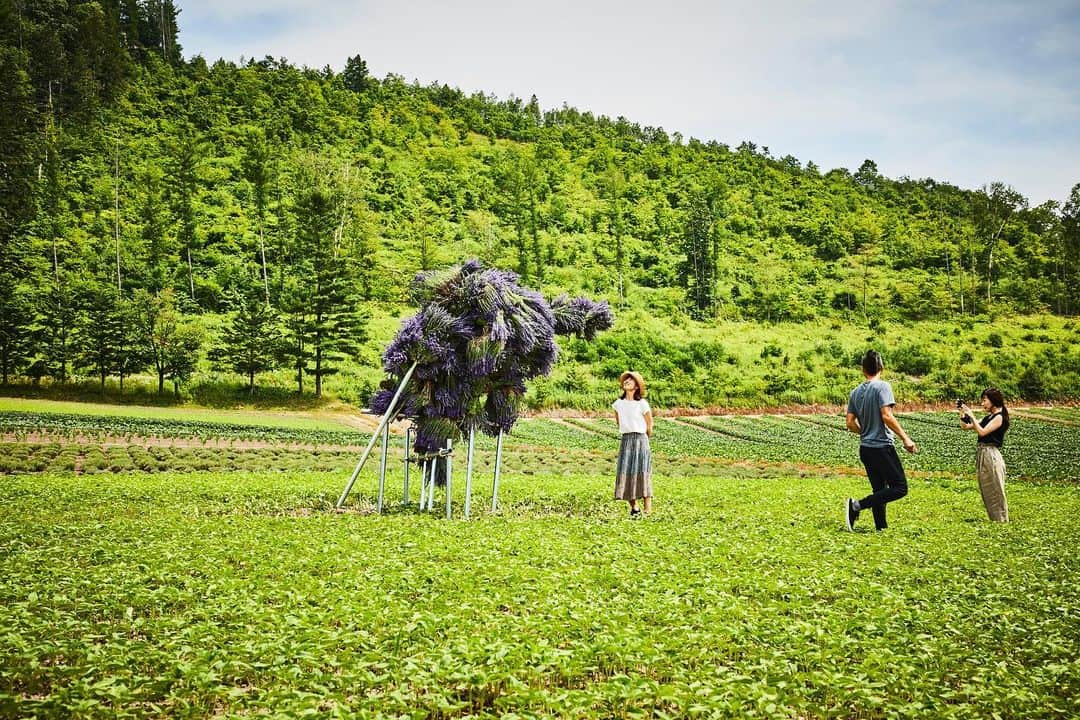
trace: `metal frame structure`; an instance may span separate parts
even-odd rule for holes
[[[448,439],[446,448],[427,456],[416,457],[411,455],[412,426],[405,431],[403,499],[402,504],[407,506],[410,501],[410,463],[419,458],[421,477],[419,511],[431,510],[434,505],[437,464],[440,459],[444,460],[446,465],[445,511],[447,520],[452,518],[452,461],[453,447],[452,440]],[[380,515],[383,511],[385,495],[385,481],[390,441],[390,421],[397,409],[398,402],[417,365],[415,361],[406,373],[378,425],[336,504],[336,509],[341,509],[359,474],[380,436],[382,440],[376,510]],[[464,519],[470,519],[473,464],[475,445],[475,430],[470,430],[468,440],[465,492]],[[492,493],[491,512],[495,512],[498,505],[498,494],[503,446],[504,433],[501,429],[498,435]]]
[[[351,477],[336,504],[336,508],[340,509],[352,488],[363,466],[371,452],[380,434],[386,429],[388,434],[389,421],[396,411],[398,402],[402,394],[418,364],[415,360],[403,378],[395,394],[392,398],[379,424],[353,472]],[[382,485],[385,474],[385,462],[383,462],[384,470],[380,477],[380,513],[381,511],[381,497]]]

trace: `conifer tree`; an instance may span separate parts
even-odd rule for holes
[[[354,245],[351,241],[354,203],[347,169],[309,158],[301,164],[293,210],[295,236],[291,255],[295,260],[290,269],[292,282],[282,304],[286,316],[286,355],[297,370],[299,391],[303,389],[303,374],[311,375],[315,382],[315,396],[321,398],[324,378],[338,372],[340,363],[346,356],[354,355],[365,338],[364,329],[366,319],[359,309],[358,259],[353,254]]]
[[[257,259],[261,269],[261,275],[264,287],[264,298],[267,305],[271,302],[269,286],[269,272],[266,251],[265,228],[270,187],[275,177],[276,169],[273,154],[262,130],[257,129],[247,134],[242,162],[242,169],[245,180],[250,184],[255,212],[256,229],[258,238]]]
[[[27,294],[10,271],[0,267],[0,384],[7,385],[12,376],[19,372],[30,360],[33,350],[33,340],[32,329],[33,315],[31,305]]]
[[[75,330],[76,367],[92,370],[100,378],[100,389],[104,392],[107,377],[118,368],[127,365],[124,359],[128,345],[124,337],[125,331],[122,303],[113,285],[92,284],[83,288],[81,306],[83,310]]]
[[[680,266],[680,278],[686,290],[690,314],[695,317],[703,319],[709,317],[715,308],[716,296],[715,284],[716,272],[715,244],[713,240],[714,226],[714,219],[704,195],[698,191],[691,195],[685,215],[681,247],[685,257]]]
[[[278,364],[275,356],[281,341],[277,312],[264,301],[262,289],[256,284],[232,293],[231,303],[233,314],[231,321],[224,329],[218,344],[210,353],[210,358],[216,367],[239,373],[247,378],[249,395],[254,395],[254,375],[273,369]]]

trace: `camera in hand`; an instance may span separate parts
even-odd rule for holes
[[[963,413],[965,414],[961,417],[961,421],[968,424],[974,424],[974,420],[972,416],[968,413]],[[963,409],[964,403],[962,399],[956,399],[956,405],[957,409]]]

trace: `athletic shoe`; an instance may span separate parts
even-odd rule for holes
[[[643,512],[639,509],[632,509],[630,512],[630,517],[633,518],[637,518],[641,517],[642,513]]]
[[[846,502],[845,513],[846,528],[850,531],[854,531],[853,527],[859,516],[860,511],[855,509],[854,504],[854,498],[848,498]]]

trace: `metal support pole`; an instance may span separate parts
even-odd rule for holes
[[[429,483],[427,509],[429,511],[433,509],[434,500],[437,475],[438,458],[436,455],[430,462],[430,474],[431,474]]]
[[[446,482],[445,491],[446,501],[445,505],[446,509],[446,518],[451,520],[452,504],[451,506],[452,496],[452,441],[449,437],[446,442],[447,454],[445,458],[446,476]]]
[[[383,428],[383,439],[381,451],[381,458],[379,476],[377,502],[377,513],[381,514],[383,507],[385,491],[385,480],[389,443],[390,427],[388,422]]]
[[[422,512],[425,508],[427,493],[427,485],[431,460],[425,460],[421,465],[421,485],[419,503],[419,510]]]
[[[406,427],[404,446],[404,472],[403,495],[403,505],[409,505],[409,499],[410,459],[410,451],[412,426]]]
[[[466,477],[465,486],[464,517],[467,521],[470,517],[471,497],[471,489],[473,465],[474,453],[475,429],[470,429],[468,441]]]
[[[500,430],[497,440],[494,477],[493,482],[491,512],[495,512],[497,508],[502,452],[503,446],[504,432]]]
[[[397,403],[404,389],[407,385],[417,365],[415,361],[406,373],[380,421],[379,425],[373,434],[372,438],[355,468],[351,477],[336,504],[336,508],[342,507],[358,476],[385,425],[396,410]]]

